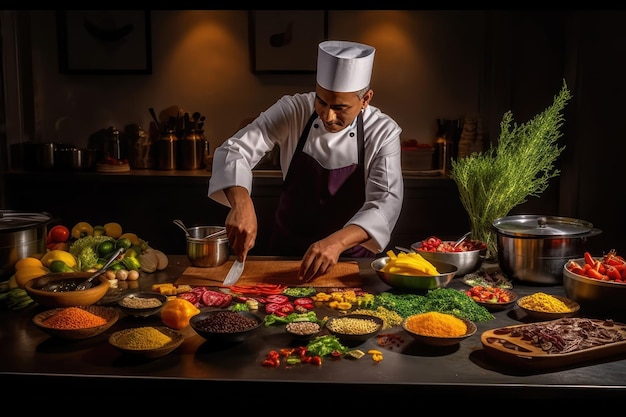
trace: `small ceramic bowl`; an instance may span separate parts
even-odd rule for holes
[[[472,321],[462,318],[458,318],[466,324],[466,331],[463,335],[457,336],[437,336],[422,334],[416,332],[408,328],[407,321],[418,315],[418,314],[406,317],[403,321],[401,326],[405,331],[415,339],[422,343],[433,346],[451,346],[457,344],[476,333],[477,329],[476,325]]]
[[[121,310],[128,315],[135,317],[147,317],[156,314],[162,310],[168,299],[167,295],[151,292],[135,292],[122,297],[117,303]]]
[[[85,306],[81,307],[76,307],[107,320],[105,324],[100,325],[93,327],[81,328],[73,329],[52,327],[45,321],[71,307],[62,307],[49,310],[40,313],[34,316],[32,321],[37,327],[51,336],[66,339],[84,339],[96,336],[108,330],[118,320],[119,315],[116,309],[110,307],[98,306]]]
[[[473,299],[476,303],[490,311],[500,311],[505,310],[513,306],[517,300],[517,294],[511,290],[499,288],[492,288],[478,293],[480,289],[486,287],[475,286],[463,292]],[[472,295],[475,290],[478,294]],[[504,299],[507,301],[498,301]],[[492,295],[494,297],[488,297]]]
[[[151,359],[165,356],[173,351],[182,344],[184,340],[184,336],[177,331],[164,326],[152,327],[152,330],[155,330],[172,339],[165,344],[156,348],[151,348],[145,349],[139,348],[135,348],[126,343],[130,339],[135,338],[143,328],[130,328],[118,331],[112,334],[108,339],[109,343],[119,351],[128,355]]]
[[[200,313],[190,318],[190,325],[193,330],[209,342],[226,343],[234,343],[243,342],[260,329],[264,319],[249,311],[209,310]]]
[[[381,331],[384,322],[380,317],[364,314],[348,314],[331,317],[326,321],[325,326],[329,333],[337,337],[341,343],[352,346],[360,344],[375,336]]]
[[[517,306],[525,312],[532,320],[545,321],[554,320],[565,317],[571,317],[577,314],[581,306],[575,301],[563,296],[553,295],[551,296],[563,302],[569,309],[567,312],[548,312],[536,310],[526,307],[526,302],[530,295],[517,299]]]
[[[285,331],[289,334],[295,339],[304,341],[309,340],[316,336],[320,333],[322,326],[317,323],[309,321],[302,321],[300,322],[293,322],[285,324]]]

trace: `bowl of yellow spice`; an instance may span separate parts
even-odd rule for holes
[[[411,315],[405,318],[402,323],[402,328],[415,339],[425,344],[433,346],[451,346],[457,344],[476,333],[477,327],[472,321],[446,313],[432,311],[430,312],[422,313]]]
[[[161,357],[170,353],[183,343],[184,339],[183,335],[177,331],[164,326],[144,326],[117,331],[109,337],[109,343],[118,350],[126,354],[151,359]]]
[[[552,295],[541,292],[537,292],[518,299],[517,304],[528,316],[532,320],[544,321],[553,320],[560,318],[573,316],[580,310],[580,305],[575,301],[563,296]]]

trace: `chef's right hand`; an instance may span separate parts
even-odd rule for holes
[[[231,206],[231,208],[225,220],[225,226],[230,246],[241,262],[245,261],[248,251],[254,247],[258,229],[257,218],[253,202],[247,190],[244,187],[236,186],[224,190]]]

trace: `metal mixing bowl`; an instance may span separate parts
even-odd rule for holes
[[[190,236],[187,239],[186,249],[188,258],[193,266],[198,267],[215,267],[224,264],[229,257],[230,251],[228,239],[225,234],[213,238],[203,239],[207,235],[224,229],[224,226],[198,226],[188,228],[187,230]]]
[[[400,289],[421,290],[427,290],[446,287],[455,275],[457,271],[457,267],[451,264],[435,261],[430,261],[437,269],[441,275],[427,276],[413,276],[389,273],[382,270],[389,260],[389,256],[385,256],[375,259],[370,265],[375,271],[378,277],[389,286]]]
[[[624,300],[626,300],[626,283],[622,283],[610,281],[603,281],[576,274],[568,270],[566,265],[562,268],[563,280],[563,284],[567,297],[579,303],[581,307],[581,314],[585,315],[590,314],[602,319],[616,319],[622,321],[626,320],[626,312],[624,308]],[[586,264],[584,258],[573,259],[580,265]]]
[[[422,241],[411,244],[411,249],[420,254],[424,258],[430,262],[442,262],[456,266],[457,268],[456,276],[464,275],[478,270],[481,264],[482,259],[480,255],[481,251],[480,249],[470,251],[452,252],[434,252],[422,250]],[[443,242],[453,244],[453,241],[447,241]]]

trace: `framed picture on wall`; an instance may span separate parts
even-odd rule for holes
[[[152,68],[150,14],[149,10],[69,10],[71,11],[56,11],[58,49],[59,53],[59,72],[65,74],[152,74]]]
[[[249,41],[251,69],[253,73],[316,73],[317,51],[317,45],[328,38],[328,14],[326,10],[250,10],[249,15]]]

